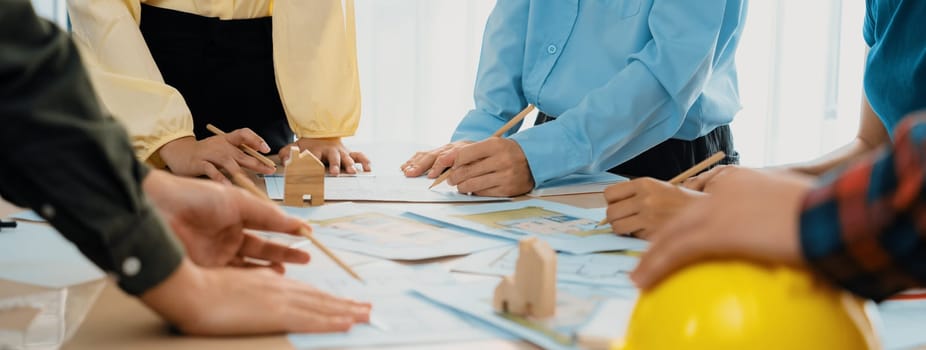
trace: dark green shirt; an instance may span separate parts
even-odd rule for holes
[[[167,278],[178,267],[183,255],[183,250],[147,201],[141,189],[141,182],[148,170],[134,158],[127,135],[117,122],[103,114],[74,46],[68,36],[51,23],[37,18],[28,0],[4,0],[0,5],[0,195],[15,204],[32,208],[46,219],[99,267],[116,275],[121,288],[132,294],[140,294]]]

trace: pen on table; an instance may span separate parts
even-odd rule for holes
[[[300,230],[300,234],[308,239],[326,255],[330,258],[340,267],[354,278],[364,284],[364,281],[361,277],[324,245],[310,232],[306,228],[302,227]],[[246,190],[256,196],[272,202],[272,201],[264,192],[259,190],[255,184],[243,174],[237,173],[232,175],[232,181],[238,186]]]
[[[708,158],[702,161],[669,180],[669,184],[674,185],[678,185],[680,184],[689,178],[697,174],[722,160],[726,155],[723,151],[719,151]],[[595,227],[598,227],[607,224],[608,222],[606,217],[599,222]]]
[[[246,153],[251,156],[257,159],[262,163],[270,167],[277,168],[274,162],[249,146],[242,143],[239,147]],[[217,135],[222,136],[226,135],[226,133],[218,128],[211,124],[207,124],[206,128],[211,132]]]
[[[519,113],[496,131],[491,137],[500,137],[506,133],[510,129],[515,125],[523,120],[535,107],[531,104],[526,107]],[[450,170],[448,169],[436,179],[429,187],[430,189],[438,185],[447,179],[450,175]]]
[[[16,228],[18,225],[16,221],[8,221],[10,222],[0,220],[0,230],[2,230],[4,228]]]

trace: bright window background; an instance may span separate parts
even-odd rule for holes
[[[849,141],[857,129],[865,46],[861,34],[865,5],[858,1],[828,0],[806,1],[796,0],[750,1],[750,9],[737,57],[743,108],[733,123],[735,142],[745,165],[754,166],[772,165],[812,159]],[[496,0],[356,0],[359,61],[363,99],[363,118],[356,136],[348,142],[357,144],[412,143],[439,145],[447,141],[459,120],[473,106],[472,93],[484,24]],[[67,24],[62,0],[33,0],[41,14]]]

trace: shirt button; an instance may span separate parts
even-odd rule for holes
[[[40,213],[46,220],[50,220],[53,219],[56,214],[56,212],[54,208],[49,204],[43,204],[40,209]]]
[[[547,52],[552,55],[553,53],[554,55],[557,51],[557,47],[554,45],[549,45],[547,48]]]
[[[141,263],[138,258],[134,257],[129,257],[123,261],[122,268],[123,274],[130,277],[137,275],[140,271],[141,267]]]

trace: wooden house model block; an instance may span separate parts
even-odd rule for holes
[[[285,165],[284,204],[288,206],[304,206],[304,196],[309,194],[311,206],[318,206],[324,204],[324,182],[326,170],[322,162],[309,151],[304,151],[300,153],[298,147],[292,146],[290,152],[291,155]]]
[[[496,288],[494,293],[493,306],[497,311],[539,318],[546,318],[555,315],[556,299],[556,254],[549,244],[534,237],[522,239],[519,243],[519,252],[514,275],[505,277]]]

